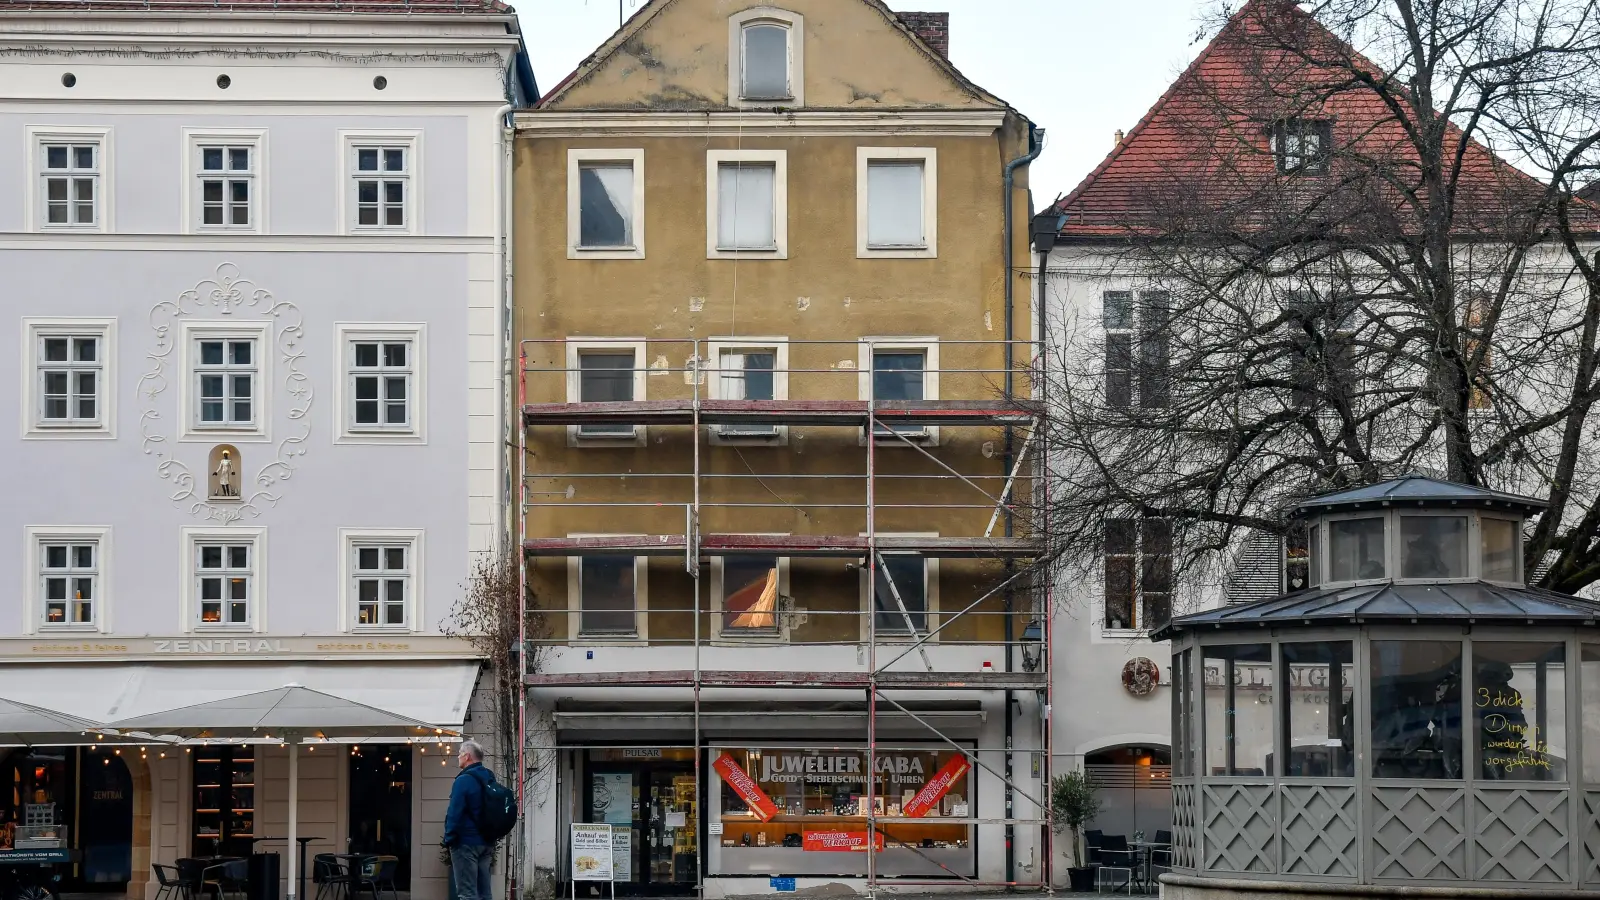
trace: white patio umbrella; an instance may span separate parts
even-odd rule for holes
[[[293,900],[298,896],[296,859],[298,784],[298,745],[308,737],[322,739],[396,737],[455,736],[457,732],[291,683],[280,688],[115,721],[109,727],[185,739],[248,740],[280,740],[288,746],[288,897]]]
[[[129,743],[131,739],[118,735],[108,735],[101,730],[103,726],[68,714],[11,700],[0,698],[0,747],[59,746],[93,745],[99,743]]]

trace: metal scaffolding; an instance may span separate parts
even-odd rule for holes
[[[966,877],[931,859],[951,877],[934,881],[894,877],[894,885],[968,884],[973,886],[1050,888],[1053,832],[1048,796],[1051,779],[1051,581],[1044,538],[1027,521],[1040,504],[1048,458],[1034,446],[1042,426],[1031,407],[998,390],[957,399],[878,399],[872,338],[843,341],[785,341],[789,349],[835,345],[861,346],[864,371],[839,366],[774,369],[788,379],[849,379],[863,386],[857,399],[730,399],[707,395],[707,381],[729,373],[707,357],[711,340],[690,338],[647,341],[685,355],[685,365],[647,364],[648,351],[635,356],[630,376],[682,376],[687,397],[584,402],[575,397],[579,369],[565,339],[523,340],[519,348],[518,511],[523,597],[528,598],[529,568],[537,559],[597,556],[681,557],[692,587],[690,640],[649,639],[649,645],[691,645],[692,665],[661,671],[523,672],[518,721],[519,791],[526,791],[528,753],[586,749],[584,744],[530,744],[528,691],[568,687],[678,688],[692,695],[692,741],[675,749],[691,749],[699,811],[708,790],[702,723],[702,690],[770,689],[859,691],[865,706],[865,756],[866,888],[871,896],[880,884],[878,839],[897,841],[879,826],[916,820],[879,814],[874,799],[877,753],[894,748],[879,738],[880,707],[921,727],[931,743],[954,749],[1005,787],[1004,816],[948,819],[953,824],[1004,825],[1008,875],[1014,868],[1014,829],[1038,827],[1038,879]],[[715,558],[751,557],[859,559],[867,598],[859,611],[808,610],[807,616],[865,616],[863,636],[856,641],[820,640],[815,645],[856,644],[866,663],[860,671],[732,670],[703,666],[702,651],[715,640],[702,629],[702,617],[716,614],[705,602],[702,568]],[[529,435],[564,427],[569,437],[587,425],[606,435],[627,428],[671,429],[688,458],[688,471],[553,472],[548,458],[530,465]],[[740,455],[748,474],[707,471],[706,456],[730,450],[717,444],[718,435],[774,434],[788,427],[857,429],[864,471],[853,475],[757,471]],[[917,623],[890,571],[887,556],[993,561],[1003,572],[963,608]],[[892,694],[911,691],[1005,692],[1006,746],[963,745]],[[856,534],[757,534],[702,530],[703,512],[760,509],[860,510],[863,525]],[[529,514],[540,510],[605,508],[622,515],[674,509],[683,507],[682,528],[668,533],[597,536],[529,534]],[[941,671],[928,649],[950,642],[949,626],[1001,615],[1005,639],[967,642],[1004,647],[1004,666],[974,671]],[[1004,442],[994,473],[960,473],[918,438],[936,427],[999,429]],[[944,354],[1003,348],[1009,365],[1018,346],[1023,366],[927,369],[975,395],[1002,373],[1009,388],[1015,368],[1026,376],[1038,355],[1032,341],[940,341]],[[989,517],[981,534],[926,536],[878,533],[887,510],[915,510],[915,516]],[[785,501],[770,485],[790,481],[802,491],[817,479],[858,479],[865,498],[860,503]],[[1010,738],[1015,692],[1037,696],[1038,747],[1018,750]],[[627,497],[592,501],[571,486],[623,479],[629,486]],[[525,661],[540,641],[565,647],[574,628],[538,639],[529,632],[526,598],[519,635]],[[752,481],[773,497],[762,503],[722,496]],[[697,841],[696,894],[704,896],[707,850],[704,838]],[[1014,761],[1031,758],[1038,788],[1020,785]],[[557,476],[570,482],[565,491],[533,491],[535,479]],[[880,627],[883,616],[897,618],[905,627]],[[890,485],[901,493],[901,503],[883,498]],[[1002,613],[979,608],[1003,597]],[[917,460],[924,472],[908,472],[903,460]],[[919,492],[918,502],[903,502],[908,487]],[[891,446],[899,456],[886,463],[882,449]],[[1002,753],[999,769],[982,757]],[[892,603],[878,599],[880,578]]]

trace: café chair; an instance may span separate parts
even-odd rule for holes
[[[333,897],[348,896],[351,886],[351,879],[344,866],[336,855],[329,853],[321,853],[314,856],[312,862],[312,881],[316,888],[315,900],[323,900],[324,894],[329,892]]]
[[[188,900],[189,896],[188,886],[182,881],[179,871],[176,867],[152,863],[151,867],[159,886],[154,900],[174,900],[179,897],[183,900]]]

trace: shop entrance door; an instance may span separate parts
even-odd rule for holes
[[[588,771],[587,822],[612,824],[614,831],[613,866],[618,896],[693,895],[696,886],[698,867],[699,804],[693,767],[680,764],[593,764]],[[608,892],[605,884],[579,882],[578,895],[602,896]]]
[[[349,852],[395,856],[397,860],[395,886],[400,891],[410,891],[412,802],[412,747],[407,744],[384,745],[355,744],[349,756],[349,790],[348,794]]]

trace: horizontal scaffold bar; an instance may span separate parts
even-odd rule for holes
[[[699,423],[711,425],[767,424],[865,426],[870,415],[885,426],[966,425],[1028,425],[1034,416],[1014,403],[1002,401],[967,400],[875,401],[853,400],[699,400]],[[682,425],[695,423],[695,399],[667,399],[657,400],[599,402],[529,403],[522,409],[528,426],[596,424]]]
[[[868,538],[864,536],[703,534],[699,543],[701,556],[759,555],[831,557],[862,557],[868,552]],[[1027,558],[1043,555],[1042,542],[1027,538],[905,536],[878,536],[875,543],[880,554],[911,553],[926,557],[949,558]],[[594,555],[681,556],[686,552],[686,540],[683,534],[661,535],[615,535],[584,537],[540,537],[527,539],[523,545],[527,555],[555,557]]]
[[[655,670],[650,671],[612,672],[537,673],[524,676],[528,687],[628,686],[641,687],[688,687],[697,683],[703,687],[757,687],[876,688],[880,690],[1035,690],[1044,688],[1046,675],[1042,672],[878,672],[746,671],[700,670],[697,677],[695,670]]]

